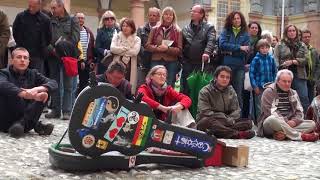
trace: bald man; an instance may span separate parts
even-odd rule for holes
[[[27,49],[30,54],[30,63],[29,67],[32,69],[36,69],[43,74],[44,72],[44,64],[45,56],[47,51],[46,50],[51,40],[51,30],[50,21],[49,17],[40,11],[41,7],[41,0],[28,0],[28,8],[22,12],[19,13],[16,17],[13,24],[13,35],[17,45],[17,47],[23,47]]]

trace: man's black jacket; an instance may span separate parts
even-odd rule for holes
[[[191,22],[183,28],[182,32],[183,34],[183,61],[187,63],[197,64],[201,64],[202,62],[202,54],[205,53],[209,55],[211,55],[215,47],[216,36],[216,32],[214,26],[206,22],[201,22],[197,27]]]
[[[31,57],[42,57],[45,55],[47,47],[50,43],[52,38],[50,18],[42,12],[38,12],[34,15],[29,12],[29,10],[25,10],[17,15],[13,24],[13,34],[17,47],[22,47],[26,48],[29,52]]]
[[[22,91],[21,88],[30,89],[39,86],[44,86],[48,88],[49,93],[57,89],[58,87],[57,82],[46,77],[40,73],[35,69],[27,69],[24,74],[16,73],[13,69],[11,65],[9,68],[1,69],[0,72],[0,96],[16,96]]]

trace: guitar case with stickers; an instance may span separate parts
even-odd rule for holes
[[[216,144],[216,138],[208,135],[200,131],[169,124],[160,120],[156,119],[152,109],[146,104],[140,102],[143,94],[140,94],[132,101],[125,99],[123,95],[115,88],[108,84],[104,83],[97,84],[91,73],[90,86],[83,89],[77,98],[73,108],[69,124],[68,131],[69,138],[71,145],[66,145],[72,147],[76,153],[66,152],[60,149],[69,149],[60,145],[61,139],[59,143],[49,148],[50,162],[55,166],[62,167],[63,169],[74,170],[117,169],[127,169],[133,167],[132,164],[161,163],[194,167],[200,167],[204,159],[212,155],[214,149]],[[146,148],[155,147],[188,154],[188,156],[176,156],[151,154],[143,152]],[[95,168],[85,169],[87,165],[95,161]],[[61,164],[65,163],[70,165],[75,164],[74,168],[68,166],[63,168]],[[116,155],[109,153],[115,151],[121,153]]]

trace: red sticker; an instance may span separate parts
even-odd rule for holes
[[[112,139],[114,139],[117,134],[119,130],[115,128],[116,129],[111,129],[113,130],[109,131],[109,137]]]
[[[117,125],[120,129],[125,121],[125,118],[123,117],[121,117],[117,119]]]

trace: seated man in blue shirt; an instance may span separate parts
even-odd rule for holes
[[[36,70],[27,68],[30,62],[28,51],[24,48],[16,48],[12,53],[12,60],[11,65],[7,68],[0,70],[0,115],[1,119],[0,124],[0,131],[7,132],[13,137],[19,138],[29,131],[33,129],[40,135],[50,135],[55,127],[51,124],[43,124],[39,119],[46,102],[48,99],[49,93],[58,88],[56,81],[47,78]]]

